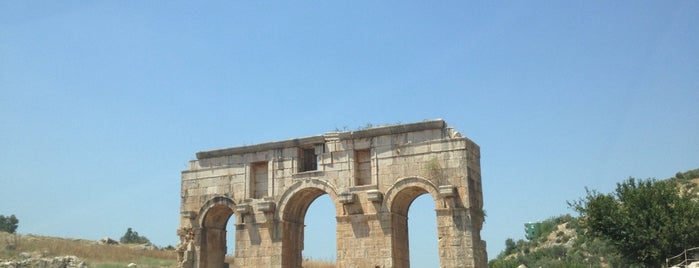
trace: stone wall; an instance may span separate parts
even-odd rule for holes
[[[479,147],[439,120],[416,123],[373,128],[357,131],[327,133],[323,135],[247,146],[200,152],[182,174],[180,235],[181,243],[178,247],[183,267],[225,267],[223,260],[226,250],[225,232],[236,231],[234,267],[300,267],[305,213],[314,199],[327,193],[334,203],[337,222],[337,267],[409,267],[407,211],[412,201],[422,194],[429,194],[435,202],[441,267],[486,267],[485,242],[480,239],[483,218]],[[233,213],[236,217],[235,230],[226,230],[226,223]]]

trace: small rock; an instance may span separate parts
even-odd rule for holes
[[[126,266],[132,268],[134,268],[138,266],[134,263],[130,263]]]
[[[108,237],[105,237],[101,239],[97,242],[100,244],[110,245],[114,245],[119,244],[119,242]]]
[[[147,244],[139,244],[133,247],[134,249],[143,250],[153,250],[158,249],[155,246],[149,243],[145,243]]]

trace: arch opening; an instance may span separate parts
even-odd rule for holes
[[[328,194],[323,194],[310,203],[311,204],[304,217],[304,247],[302,251],[302,255],[304,260],[304,267],[309,267],[314,265],[318,266],[326,264],[334,264],[336,260],[337,245],[336,244],[336,221],[335,217],[328,217],[328,215],[333,215],[335,208]],[[310,260],[314,263],[305,263]]]
[[[232,208],[225,204],[216,204],[207,210],[202,222],[201,245],[201,250],[200,267],[229,267],[226,263],[227,243],[227,224],[234,214]]]
[[[437,222],[434,200],[427,194],[422,194],[414,199],[408,209],[408,242],[414,246],[409,247],[409,259],[411,267],[438,267],[440,262],[439,257],[439,250],[436,221]]]
[[[322,189],[313,187],[307,187],[296,192],[288,200],[285,205],[282,216],[285,235],[282,240],[282,267],[302,267],[305,245],[306,232],[311,230],[313,237],[308,240],[315,242],[319,237],[321,241],[328,242],[323,237],[332,239],[333,253],[336,253],[336,240],[335,242],[336,225],[335,216],[328,220],[322,220],[329,215],[333,215],[336,208],[332,196]],[[311,227],[306,230],[306,216],[312,203],[314,207],[311,212],[312,220]],[[319,252],[327,252],[328,248],[328,244],[321,244],[320,247],[325,247]],[[317,249],[311,248],[311,252],[314,256]],[[320,211],[316,211],[316,205],[313,203],[319,203],[318,207]],[[321,218],[318,222],[316,218]],[[327,227],[333,226],[331,229]]]
[[[236,246],[236,217],[234,213],[230,217],[226,226],[226,250],[225,263],[227,263],[229,267],[239,267],[235,265],[236,250],[235,252]]]
[[[437,229],[436,201],[430,192],[423,188],[418,186],[408,186],[397,192],[393,198],[391,206],[392,226],[393,234],[392,238],[393,244],[393,260],[396,267],[410,267],[411,263],[415,267],[434,267],[439,266],[439,261]],[[428,259],[421,258],[428,255]],[[414,246],[410,247],[411,242]]]

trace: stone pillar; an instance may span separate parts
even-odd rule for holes
[[[483,244],[478,235],[474,236],[472,222],[472,218],[469,210],[464,208],[446,208],[442,209],[436,209],[437,215],[437,224],[439,244],[440,264],[441,267],[468,267],[477,268],[486,267],[486,260],[482,257],[476,255],[482,255],[479,250]]]
[[[391,248],[391,236],[386,234],[390,229],[388,220],[382,221],[380,215],[374,214],[369,215],[357,214],[355,215],[337,216],[337,267],[363,268],[368,267],[372,268],[379,267],[403,267],[399,265],[393,265],[391,258],[392,253]]]
[[[282,266],[282,242],[278,232],[279,222],[275,221],[268,222],[249,222],[236,225],[236,251],[234,264],[238,267],[273,267],[277,268],[286,267],[295,267],[293,266]]]
[[[409,238],[407,216],[396,213],[390,213],[390,220],[392,231],[391,241],[392,259],[392,263],[394,267],[410,267],[409,246]]]
[[[226,268],[225,262],[226,248],[226,230],[219,228],[209,227],[207,228],[203,228],[201,234],[203,237],[201,247],[200,267]]]
[[[281,222],[282,234],[281,265],[281,267],[298,268],[302,267],[302,259],[303,244],[304,232],[303,234],[304,224],[302,223],[287,221]]]
[[[203,267],[202,265],[202,261],[205,257],[205,253],[203,253],[204,245],[202,244],[203,242],[202,236],[203,232],[202,228],[193,228],[194,239],[193,240],[192,247],[191,251],[193,252],[194,258],[192,261],[194,264],[193,268],[194,267]]]

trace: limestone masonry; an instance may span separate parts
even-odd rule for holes
[[[335,206],[337,253],[337,267],[409,267],[408,222],[407,213],[412,200],[423,194],[429,194],[435,201],[440,267],[486,267],[487,260],[485,242],[479,237],[484,218],[481,184],[480,154],[478,145],[447,126],[443,119],[415,123],[371,128],[357,131],[333,132],[322,135],[254,145],[199,152],[182,174],[182,181],[178,254],[181,267],[226,267],[226,231],[235,232],[235,257],[229,267],[301,267],[304,242],[304,217],[311,203],[319,196],[327,193]],[[235,230],[225,230],[230,216],[235,215]]]

